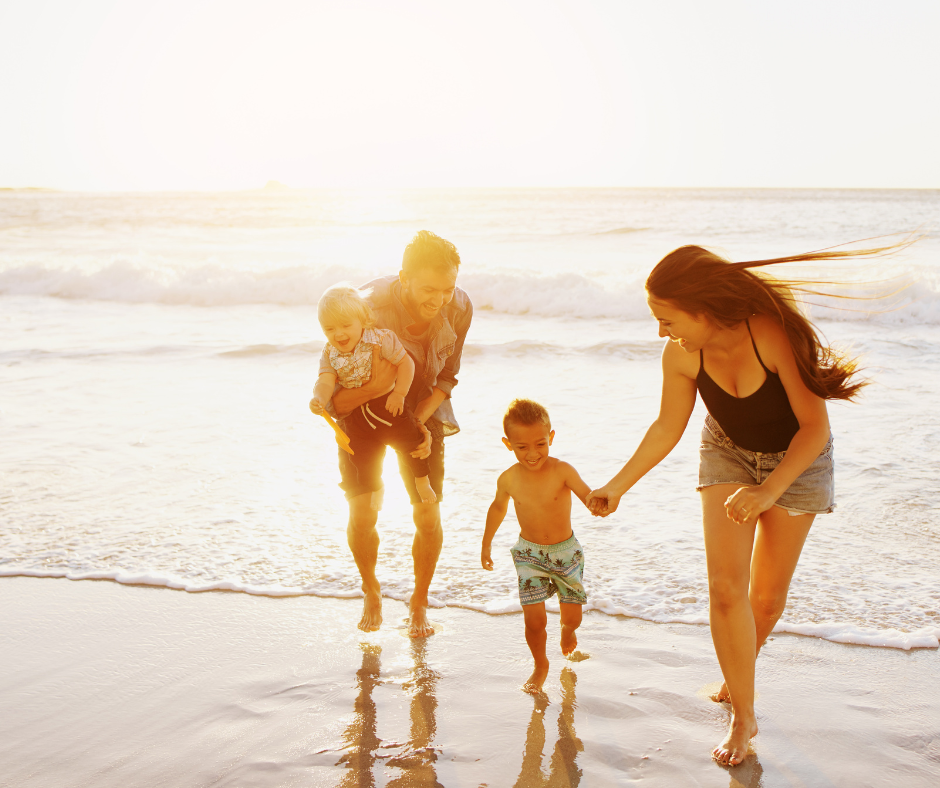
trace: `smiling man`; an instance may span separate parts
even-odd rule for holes
[[[460,431],[449,400],[457,379],[464,342],[472,317],[472,305],[466,293],[455,285],[461,260],[453,244],[428,231],[419,231],[405,249],[399,275],[380,278],[363,286],[372,290],[369,300],[377,317],[377,327],[393,330],[415,362],[414,380],[406,398],[425,433],[425,441],[411,454],[428,457],[430,482],[438,502],[422,503],[415,487],[414,476],[400,454],[398,458],[401,475],[412,502],[415,531],[412,552],[416,587],[409,604],[409,635],[420,638],[434,633],[427,619],[428,592],[442,545],[443,534],[440,515],[444,473],[444,437]],[[371,507],[371,491],[360,488],[356,472],[345,451],[338,452],[343,486],[349,506],[348,542],[359,571],[365,596],[360,630],[376,631],[382,623],[381,589],[375,573],[379,541],[377,526],[378,512]],[[372,379],[360,388],[337,390],[332,403],[339,416],[346,415],[389,388],[394,381],[396,368],[387,362],[374,357]]]

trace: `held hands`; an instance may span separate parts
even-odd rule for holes
[[[391,415],[396,416],[400,415],[404,409],[404,403],[405,399],[403,395],[393,390],[389,395],[386,401],[386,409]]]
[[[592,515],[600,517],[605,517],[615,512],[618,507],[622,495],[613,493],[606,485],[596,490],[592,490],[587,497],[586,504]]]
[[[481,565],[485,570],[492,571],[494,565],[491,556],[491,546],[484,546],[481,551]]]
[[[728,518],[738,524],[756,523],[760,515],[774,505],[774,500],[759,486],[740,488],[725,501],[725,506]]]

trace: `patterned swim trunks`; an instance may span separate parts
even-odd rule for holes
[[[583,549],[574,534],[566,541],[552,545],[542,545],[530,542],[520,537],[517,543],[510,550],[518,576],[520,603],[524,605],[540,603],[557,593],[561,603],[586,604],[587,598],[581,581],[584,565]]]

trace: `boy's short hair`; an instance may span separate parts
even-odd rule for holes
[[[417,271],[428,268],[448,273],[459,270],[460,258],[456,248],[452,243],[427,230],[417,232],[403,252],[402,269],[407,275],[414,275]]]
[[[322,326],[328,318],[352,318],[360,320],[364,329],[374,327],[376,322],[375,316],[371,306],[366,299],[371,294],[371,290],[359,290],[345,283],[340,283],[327,289],[320,298],[318,304],[318,319]]]
[[[540,423],[551,430],[551,423],[547,410],[540,404],[528,399],[514,399],[504,415],[503,423],[504,433],[508,439],[508,429],[510,424],[534,425]]]

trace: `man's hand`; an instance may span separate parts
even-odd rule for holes
[[[405,398],[402,394],[392,391],[389,395],[386,401],[386,409],[391,415],[396,416],[400,415],[403,411]]]
[[[411,457],[418,459],[425,459],[430,456],[433,438],[430,432],[424,424],[418,421],[417,425],[424,435],[424,440],[414,450],[410,452]]]
[[[484,546],[481,551],[481,564],[484,569],[489,571],[493,571],[493,562],[491,556],[491,546]]]

